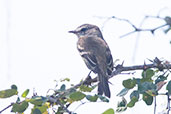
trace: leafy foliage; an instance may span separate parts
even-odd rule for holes
[[[143,71],[141,75],[141,78],[137,78],[129,79],[123,81],[123,85],[125,88],[121,90],[119,94],[116,96],[119,96],[123,98],[128,92],[132,90],[131,94],[130,95],[130,100],[127,104],[127,100],[125,98],[118,104],[125,104],[123,105],[118,105],[117,110],[118,112],[125,111],[127,108],[128,107],[130,108],[135,106],[136,102],[139,102],[140,97],[142,96],[141,100],[142,99],[144,101],[146,105],[152,105],[153,101],[153,97],[158,95],[158,91],[166,84],[165,79],[166,81],[168,76],[167,74],[159,75],[158,77],[158,70],[154,71],[156,70],[151,69],[147,69]],[[166,89],[167,89],[169,94],[171,94],[171,81],[168,82]],[[136,90],[135,88],[136,86]]]
[[[61,114],[66,112],[69,113],[67,109],[68,106],[75,102],[83,101],[87,100],[89,102],[97,102],[99,101],[108,103],[110,101],[107,97],[100,95],[90,93],[94,90],[93,89],[97,87],[97,85],[90,86],[82,84],[76,88],[72,88],[68,89],[67,88],[66,84],[62,83],[61,86],[56,86],[57,88],[52,90],[54,94],[43,96],[34,95],[30,98],[28,97],[30,89],[26,89],[20,96],[18,92],[17,87],[16,85],[12,85],[10,90],[8,89],[0,91],[0,98],[8,98],[16,95],[18,96],[16,102],[12,104],[12,108],[11,112],[18,113],[23,113],[27,110],[30,105],[34,106],[31,110],[31,114],[49,114],[48,110],[54,106],[57,106],[57,108],[54,112],[57,114]],[[147,105],[152,105],[153,101],[153,97],[157,96],[159,91],[166,83],[165,81],[167,80],[168,74],[163,74],[158,75],[158,71],[156,69],[156,71],[152,69],[147,69],[142,72],[141,77],[142,78],[131,78],[124,80],[122,84],[124,88],[116,95],[122,98],[122,99],[119,103],[118,101],[116,112],[122,112],[126,110],[135,106],[137,102],[142,101]],[[168,94],[171,95],[171,82],[170,80],[167,84],[166,89]],[[114,114],[114,109],[110,108],[103,112],[103,114]],[[66,79],[61,80],[61,82],[69,82],[70,79],[66,78]],[[128,103],[127,101],[124,97],[128,95],[128,93],[130,93]],[[71,112],[74,114],[77,114],[75,113]]]

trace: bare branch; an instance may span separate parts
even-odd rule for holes
[[[150,64],[137,65],[133,66],[123,66],[123,64],[119,65],[116,66],[114,71],[113,71],[111,76],[108,78],[111,78],[119,74],[121,74],[121,72],[126,71],[141,70],[145,70],[149,68],[157,68],[162,71],[162,70],[166,69],[167,70],[171,69],[171,64],[167,62],[164,62],[160,61],[157,57],[152,61],[154,63]],[[83,81],[78,84],[77,84],[74,86],[68,89],[64,92],[59,93],[60,96],[64,96],[68,93],[70,93],[73,89],[77,89],[79,86],[84,85],[92,85],[90,84],[97,82],[98,80],[96,76],[95,78],[91,79],[92,78],[87,78]]]
[[[14,103],[12,103],[0,111],[0,114],[4,111],[11,107]]]
[[[144,32],[148,31],[152,33],[153,35],[155,31],[159,29],[169,25],[167,22],[164,24],[159,26],[152,29],[142,29],[137,27],[132,23],[128,20],[127,19],[119,18],[114,16],[111,18],[116,19],[120,21],[124,21],[131,25],[133,27],[134,31],[132,31],[121,36],[119,37],[121,38],[127,36],[136,32]],[[161,19],[165,21],[166,21],[165,18],[164,18],[157,16],[146,16],[145,19],[150,17],[155,18]]]

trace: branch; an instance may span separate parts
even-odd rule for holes
[[[141,70],[145,70],[151,68],[157,68],[161,71],[165,70],[164,69],[168,70],[171,69],[171,64],[167,61],[160,61],[157,57],[153,60],[149,60],[154,63],[150,64],[145,64],[144,62],[144,65],[127,66],[123,66],[123,63],[116,66],[113,72],[112,71],[112,75],[109,78],[109,79],[119,74],[121,74],[121,72],[126,71]],[[72,91],[74,90],[72,89],[77,89],[79,86],[84,85],[92,85],[90,84],[94,83],[98,81],[98,78],[96,77],[92,79],[89,76],[88,74],[88,77],[83,81],[68,89],[65,90],[67,91],[59,93],[60,96],[65,96],[66,94],[71,92]]]
[[[61,103],[58,98],[56,98],[52,96],[51,95],[48,99],[48,102],[53,103],[57,103],[55,104],[61,105],[59,106],[69,114],[71,114],[73,113],[66,108],[68,107],[63,106],[65,105]]]
[[[145,64],[144,62],[144,65],[127,66],[123,66],[123,63],[118,65],[115,68],[114,66],[114,71],[113,71],[111,76],[109,76],[109,79],[119,74],[120,74],[125,71],[141,70],[145,70],[151,68],[157,68],[161,71],[166,70],[164,69],[168,70],[171,69],[171,64],[169,62],[165,61],[160,61],[157,57],[153,60],[149,60],[153,63],[151,64]],[[98,78],[96,77],[92,79],[89,75],[88,75],[86,79],[72,87],[65,90],[66,91],[59,92],[59,91],[57,92],[53,95],[49,97],[49,101],[51,104],[55,103],[59,105],[68,113],[71,114],[72,112],[68,110],[68,106],[64,106],[64,104],[62,104],[61,100],[66,98],[66,96],[70,94],[70,93],[74,91],[82,85],[92,85],[90,84],[98,82]]]
[[[104,26],[109,20],[114,19],[121,21],[125,21],[127,23],[131,25],[134,30],[125,34],[119,37],[121,38],[137,32],[151,32],[153,35],[155,31],[166,26],[170,27],[164,31],[167,33],[169,29],[170,31],[171,25],[171,17],[167,16],[165,18],[161,17],[158,15],[156,16],[145,16],[143,20],[143,21],[149,18],[152,18],[159,19],[165,22],[165,24],[161,25],[158,26],[151,29],[144,29],[140,28],[135,25],[130,21],[128,19],[120,18],[114,16],[108,17],[102,17],[96,16],[96,17],[101,19],[106,18],[105,22],[103,23],[102,30]]]
[[[0,114],[4,111],[11,107],[14,103],[12,103],[0,111]]]
[[[135,25],[128,20],[126,19],[120,18],[113,16],[111,17],[114,19],[116,19],[120,21],[124,21],[131,25],[132,26],[134,30],[119,37],[121,37],[121,38],[129,35],[136,32],[143,32],[144,30],[144,32],[148,31],[152,33],[153,35],[155,31],[166,26],[170,26],[170,22],[171,18],[170,17],[162,18],[158,16],[146,16],[145,19],[149,18],[149,17],[153,18],[160,19],[164,20],[166,23],[157,27],[156,27],[152,29],[144,29],[136,27]],[[169,23],[168,21],[169,19]]]

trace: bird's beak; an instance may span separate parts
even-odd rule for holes
[[[78,32],[74,30],[73,31],[69,31],[67,32],[76,34]]]

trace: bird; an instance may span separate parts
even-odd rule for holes
[[[108,77],[112,74],[113,68],[113,58],[111,54],[111,52],[108,45],[104,39],[102,33],[99,28],[98,26],[91,24],[84,24],[69,32],[75,34],[78,38],[77,44],[77,48],[87,67],[93,72],[98,74],[98,95],[103,95],[103,94],[109,98],[110,98],[111,95],[108,82]]]

